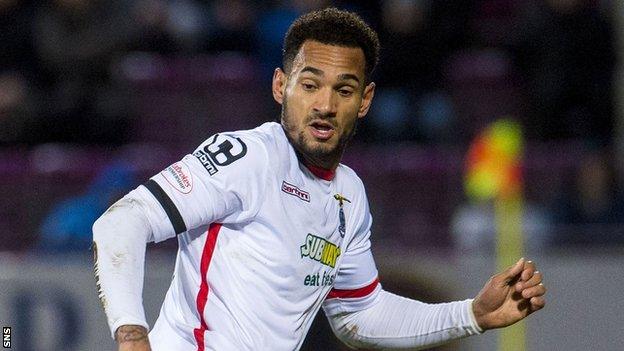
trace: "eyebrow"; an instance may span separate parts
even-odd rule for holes
[[[305,66],[301,71],[301,73],[305,72],[309,72],[315,75],[322,76],[324,76],[324,71],[321,70],[317,68],[309,66]],[[345,73],[338,76],[339,80],[353,80],[357,82],[359,85],[360,81],[359,78],[355,75],[353,74]]]
[[[360,83],[360,81],[359,79],[356,75],[352,74],[340,74],[339,77],[340,80],[354,80],[358,83]]]
[[[319,76],[323,76],[324,74],[325,73],[321,70],[310,66],[305,66],[301,71],[301,73],[306,72],[310,72],[314,74]]]

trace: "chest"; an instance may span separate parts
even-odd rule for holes
[[[275,180],[272,187],[265,192],[265,198],[257,218],[264,226],[262,242],[267,248],[263,251],[269,253],[273,262],[297,278],[305,286],[327,286],[333,284],[333,277],[339,266],[341,259],[353,230],[353,226],[350,221],[354,210],[353,205],[337,186],[327,183],[303,182],[284,178]]]
[[[271,188],[267,192],[259,215],[275,226],[277,230],[284,233],[286,237],[295,238],[300,242],[304,240],[310,240],[310,235],[330,241],[337,245],[350,235],[350,220],[353,216],[354,206],[345,194],[345,190],[338,185],[330,182],[288,179],[284,178],[275,179]]]

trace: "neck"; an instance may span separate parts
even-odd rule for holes
[[[337,167],[338,163],[330,167],[320,166],[316,164],[309,162],[307,158],[301,153],[295,149],[295,151],[300,163],[301,163],[312,173],[317,177],[323,179],[327,181],[331,181],[335,176],[335,171]]]
[[[281,123],[282,129],[290,144],[292,145],[299,160],[307,166],[309,165],[323,169],[333,171],[336,169],[342,157],[344,150],[344,144],[340,145],[331,153],[320,155],[316,155],[306,151],[300,146],[295,137],[291,136],[288,125],[285,122],[283,117]]]
[[[317,157],[305,153],[299,149],[293,144],[293,146],[300,161],[306,165],[322,169],[329,171],[335,171],[340,161],[340,157],[336,157],[333,155],[329,155],[321,157]],[[340,156],[343,154],[340,152]]]

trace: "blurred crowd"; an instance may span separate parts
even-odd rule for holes
[[[31,144],[53,141],[87,143],[120,144],[133,139],[133,128],[138,128],[123,80],[116,72],[127,55],[138,52],[170,57],[190,57],[203,54],[237,53],[253,58],[262,79],[270,79],[272,69],[281,65],[281,50],[283,35],[294,18],[309,10],[332,5],[357,11],[379,31],[382,44],[382,57],[374,78],[380,87],[370,119],[362,125],[359,138],[368,141],[415,141],[432,144],[449,143],[468,139],[488,121],[508,114],[525,122],[528,137],[539,140],[581,138],[607,144],[613,139],[613,116],[612,80],[616,59],[609,3],[593,0],[401,0],[367,1],[284,0],[280,1],[218,0],[138,0],[116,1],[90,0],[0,0],[0,145]]]
[[[280,66],[283,36],[291,22],[302,13],[331,5],[356,11],[379,32],[382,45],[381,61],[373,76],[378,87],[371,113],[359,127],[355,142],[369,144],[395,142],[408,142],[431,147],[463,147],[488,123],[505,115],[522,123],[529,142],[557,142],[573,140],[586,148],[573,180],[548,203],[541,203],[530,211],[536,230],[580,224],[591,226],[623,222],[624,205],[609,150],[613,147],[615,125],[614,74],[619,58],[616,50],[611,1],[605,0],[432,0],[338,1],[312,0],[253,1],[247,0],[143,0],[112,1],[96,0],[0,0],[0,146],[14,147],[56,142],[89,145],[119,146],[135,141],[146,123],[135,103],[131,78],[149,71],[147,63],[160,59],[183,62],[198,57],[218,57],[220,64],[210,70],[240,70],[242,80],[256,76],[261,83],[252,87],[266,88],[274,68]],[[41,228],[47,248],[66,233],[58,234],[80,221],[62,217],[74,215],[79,207],[63,202],[51,211]],[[481,205],[468,204],[457,212],[450,227],[475,228],[489,211]],[[100,186],[107,187],[106,179],[99,177],[78,203],[92,202],[99,212],[111,199],[93,200]],[[467,229],[457,235],[460,247],[482,246]],[[249,103],[262,120],[274,119],[277,109]],[[583,242],[588,236],[569,237],[552,230],[546,241]],[[607,242],[624,242],[622,234],[610,233]],[[95,214],[74,229],[86,238],[84,228]],[[130,178],[119,167],[125,190]],[[208,105],[212,102],[191,100],[190,106]]]

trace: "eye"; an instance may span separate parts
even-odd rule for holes
[[[354,92],[350,89],[344,88],[340,88],[338,91],[340,95],[344,97],[348,97],[352,95],[353,93]]]
[[[305,82],[301,84],[303,88],[303,90],[308,91],[312,91],[316,89],[316,85],[315,85],[311,83]]]

